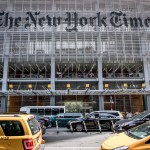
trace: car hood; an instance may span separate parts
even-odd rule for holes
[[[112,149],[123,146],[128,146],[132,144],[133,144],[139,140],[132,138],[128,136],[123,132],[124,133],[116,134],[115,135],[110,137],[103,142],[102,146],[106,148],[107,149]]]
[[[123,119],[118,121],[115,123],[117,125],[125,123],[132,122],[132,121],[127,119]]]

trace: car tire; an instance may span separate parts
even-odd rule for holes
[[[75,130],[78,132],[84,131],[83,130],[83,125],[82,124],[78,124],[75,126]]]
[[[105,122],[104,126],[109,130],[112,130],[113,128],[112,124],[109,122]]]

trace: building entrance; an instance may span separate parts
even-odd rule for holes
[[[142,112],[144,110],[143,97],[142,95],[112,95],[108,96],[104,96],[104,108],[105,110],[109,110],[113,109],[114,110],[118,110],[122,112],[131,112],[133,113],[138,112]]]
[[[88,113],[95,110],[99,110],[98,105],[99,107],[98,102],[99,104],[98,97],[99,96],[85,95],[68,95],[66,96],[60,96],[56,97],[56,105],[65,105],[66,107],[66,111],[71,112],[79,112],[84,113],[82,114]]]

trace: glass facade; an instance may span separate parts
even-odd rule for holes
[[[74,111],[79,111],[83,113],[89,112],[94,110],[107,109],[116,109],[124,112],[127,111],[135,112],[150,109],[146,106],[150,104],[149,88],[150,68],[149,58],[150,53],[149,49],[150,41],[150,25],[149,12],[150,4],[148,0],[67,0],[46,0],[42,1],[38,0],[0,0],[0,76],[1,80],[0,84],[1,102],[1,111],[18,111],[21,106],[30,105],[63,105],[75,107]],[[27,87],[32,83],[32,88]],[[70,88],[67,88],[67,84],[70,84]],[[80,109],[76,109],[77,105]],[[85,86],[89,84],[88,88]]]

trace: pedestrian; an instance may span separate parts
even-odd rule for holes
[[[130,111],[128,114],[127,112],[126,119],[127,119],[132,117],[133,115]]]

